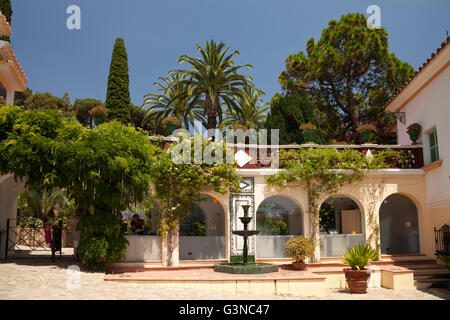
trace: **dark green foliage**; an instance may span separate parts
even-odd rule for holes
[[[279,129],[280,144],[287,144],[296,143],[300,144],[305,142],[301,130],[298,128],[304,123],[312,123],[318,127],[318,122],[313,110],[312,104],[306,95],[294,94],[285,95],[277,94],[271,99],[271,108],[267,118],[266,125],[266,129]],[[320,143],[322,140],[320,130],[316,130],[316,143]]]
[[[13,12],[11,2],[11,0],[0,0],[0,10],[1,12],[5,17],[9,24],[11,24],[11,17]],[[3,37],[0,37],[1,40],[9,41],[9,37],[5,36],[1,36]]]
[[[0,0],[0,9],[1,13],[5,16],[6,20],[11,24],[11,17],[13,13],[11,2],[11,0]]]
[[[144,125],[144,120],[147,114],[147,110],[144,109],[140,107],[136,106],[132,104],[130,108],[131,122],[133,126],[137,127],[152,133],[155,131],[153,122],[148,121]]]
[[[74,115],[74,111],[70,105],[70,100],[67,104],[68,95],[66,99],[60,98],[53,95],[49,92],[38,92],[28,96],[24,102],[25,109],[32,110],[36,109],[41,110],[45,110],[49,109],[58,110],[65,116],[69,117]]]
[[[26,99],[32,95],[32,90],[28,88],[25,88],[27,89],[23,92],[15,92],[14,99],[14,105],[20,106],[24,106],[25,104]]]
[[[86,98],[88,99],[76,99],[73,106],[75,110],[77,119],[83,126],[88,127],[93,127],[93,118],[91,114],[89,114],[89,111],[93,108],[99,106],[103,106],[103,102],[99,100],[91,98]]]
[[[116,38],[111,60],[110,71],[108,79],[105,107],[109,109],[108,118],[110,120],[116,120],[125,124],[129,124],[131,122],[130,111],[131,102],[129,88],[128,60],[124,40],[120,38]]]

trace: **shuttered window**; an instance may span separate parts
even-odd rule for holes
[[[437,137],[436,128],[433,128],[428,134],[429,138],[430,150],[431,158],[431,162],[433,162],[439,160],[438,142]]]

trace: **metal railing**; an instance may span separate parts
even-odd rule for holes
[[[450,227],[446,224],[439,229],[434,228],[435,235],[436,255],[441,256],[449,257],[450,255]]]
[[[8,252],[15,251],[19,253],[19,254],[25,251],[47,251],[51,254],[51,258],[54,263],[55,259],[56,253],[59,251],[60,258],[62,253],[62,220],[57,225],[53,225],[51,231],[51,243],[50,248],[46,247],[45,234],[42,227],[35,224],[33,224],[23,228],[16,227],[15,219],[7,219],[7,223],[5,245],[5,259],[8,259]]]

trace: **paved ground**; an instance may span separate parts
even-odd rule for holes
[[[33,260],[16,259],[16,260],[0,263],[0,300],[11,299],[100,299],[135,299],[156,300],[161,299],[165,300],[176,299],[202,300],[219,299],[244,300],[249,299],[253,300],[268,299],[310,299],[315,300],[319,298],[312,298],[293,296],[261,296],[250,294],[230,294],[173,288],[162,289],[153,287],[149,284],[120,283],[103,280],[104,274],[100,272],[94,272],[80,271],[80,288],[72,287],[72,291],[68,286],[68,281],[73,274],[66,268],[74,263],[67,259],[58,262],[54,265],[47,260]],[[369,289],[366,295],[354,295],[345,290],[328,290],[327,296],[320,299],[347,300],[367,299],[412,300],[450,300],[450,295],[446,295],[436,289],[413,290],[397,293],[391,290],[381,288],[379,289]],[[69,281],[69,286],[74,283]]]

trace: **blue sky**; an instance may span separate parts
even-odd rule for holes
[[[179,68],[178,57],[182,54],[196,55],[195,44],[202,44],[209,39],[221,40],[240,52],[237,63],[250,63],[255,68],[247,73],[252,76],[257,87],[266,92],[265,100],[269,101],[273,94],[281,91],[277,78],[284,67],[284,61],[289,54],[304,51],[307,40],[312,37],[317,40],[329,21],[349,12],[361,12],[365,14],[368,5],[378,5],[381,9],[381,24],[389,33],[390,50],[402,60],[408,62],[416,69],[424,62],[446,37],[446,30],[450,30],[450,0],[339,0],[317,0],[311,1],[287,0],[85,0],[12,0],[13,7],[11,44],[29,80],[28,86],[34,91],[49,91],[60,97],[68,91],[72,102],[76,98],[96,98],[104,101],[112,49],[116,37],[124,38],[128,54],[131,98],[134,104],[141,105],[145,94],[156,91],[153,85],[159,76],[166,76],[169,70]],[[68,30],[66,26],[66,8],[74,3],[81,8],[81,30]]]

